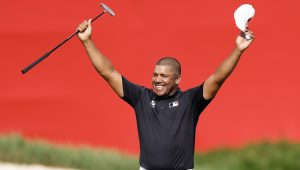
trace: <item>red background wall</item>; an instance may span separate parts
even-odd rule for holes
[[[205,150],[223,146],[240,146],[250,142],[265,140],[275,141],[282,138],[296,141],[300,141],[299,84],[299,55],[300,1],[295,0],[285,1],[247,1],[237,0],[215,1],[200,1],[196,0],[186,1],[170,0],[160,1],[156,0],[148,1],[129,0],[125,1],[108,1],[103,1],[117,13],[116,17],[104,16],[93,25],[93,39],[101,50],[109,57],[120,72],[133,82],[150,87],[153,68],[156,60],[164,56],[174,56],[182,62],[183,71],[181,88],[186,89],[202,83],[229,54],[234,47],[236,36],[239,32],[235,26],[233,19],[233,11],[242,3],[252,3],[257,12],[255,17],[249,25],[256,34],[256,40],[244,55],[235,71],[222,88],[218,95],[201,116],[197,129],[196,150]],[[82,46],[76,37],[54,53],[47,59],[25,75],[21,75],[21,70],[71,34],[82,20],[95,16],[102,11],[97,0],[83,1],[76,0],[70,1],[53,0],[42,1],[38,0],[18,1],[0,1],[0,45],[1,49],[0,74],[0,133],[18,132],[29,138],[40,138],[59,143],[90,144],[95,146],[112,148],[131,153],[138,153],[138,140],[134,113],[130,107],[116,96],[105,82],[96,73],[90,63]]]

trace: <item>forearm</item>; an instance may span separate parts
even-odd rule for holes
[[[254,39],[255,38],[253,32],[252,32],[248,30],[247,34],[251,35],[252,39],[248,41],[239,35],[236,40],[236,46],[235,48],[229,56],[229,57],[224,60],[223,62],[209,78],[205,81],[204,86],[204,90],[203,95],[205,99],[210,99],[214,97],[224,82],[232,72],[235,68],[243,52],[247,49]]]
[[[115,70],[112,64],[108,58],[103,55],[95,45],[91,39],[89,39],[87,40],[82,42],[91,61],[94,67],[101,76],[106,79],[109,77],[108,75],[115,71]]]
[[[215,80],[220,86],[223,83],[232,72],[236,66],[243,52],[241,51],[237,48],[235,48],[227,59],[224,60],[222,64],[218,67],[213,75],[215,79]]]

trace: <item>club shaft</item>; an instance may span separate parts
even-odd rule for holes
[[[38,59],[23,69],[22,72],[24,74],[30,70],[39,63],[45,59],[53,52],[58,49],[58,48],[64,44],[73,37],[79,33],[79,30],[76,31],[76,32],[71,35],[63,41],[48,52],[46,53]],[[97,16],[92,19],[92,23],[93,22],[105,13],[107,11],[104,11]]]

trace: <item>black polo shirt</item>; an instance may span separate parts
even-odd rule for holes
[[[185,170],[194,168],[194,157],[195,135],[196,127],[198,120],[200,114],[209,103],[211,101],[203,99],[203,84],[194,88],[189,89],[183,92],[179,88],[174,95],[165,97],[159,97],[150,89],[129,82],[126,78],[122,77],[124,95],[123,99],[133,107],[135,111],[137,123],[140,145],[140,165],[148,170]]]

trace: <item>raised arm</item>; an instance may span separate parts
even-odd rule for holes
[[[254,37],[253,32],[247,30],[246,34],[250,35],[252,38],[252,40],[247,41],[242,34],[237,37],[236,40],[236,46],[228,58],[226,58],[223,62],[210,77],[206,80],[204,84],[203,97],[208,100],[209,99],[213,98],[215,96],[222,85],[227,78],[232,72],[236,66],[240,58],[243,53],[250,45],[254,39]]]
[[[92,40],[91,37],[92,32],[91,19],[87,21],[85,21],[78,26],[78,30],[81,32],[78,35],[78,36],[84,46],[91,61],[94,67],[97,71],[108,83],[111,87],[117,94],[118,96],[123,97],[123,93],[122,80],[121,74],[116,70],[115,69],[109,59],[103,55],[95,45]]]

